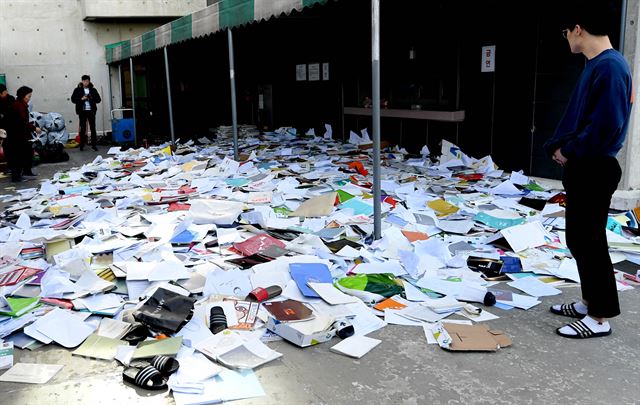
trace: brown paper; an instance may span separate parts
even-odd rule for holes
[[[496,351],[500,348],[512,345],[512,340],[501,331],[495,330],[490,330],[486,325],[464,325],[445,323],[443,326],[452,339],[452,342],[448,350],[453,351]]]

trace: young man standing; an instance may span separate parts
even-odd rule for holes
[[[97,104],[101,102],[100,95],[91,83],[89,75],[82,75],[82,80],[71,96],[71,100],[75,105],[77,115],[78,113],[80,124],[80,150],[83,150],[87,142],[87,121],[88,119],[91,132],[91,146],[94,151],[98,150],[96,145],[97,139],[95,116],[97,111]]]
[[[615,156],[623,145],[629,121],[632,104],[632,77],[624,57],[612,47],[608,34],[612,28],[612,6],[608,0],[584,0],[572,2],[573,17],[562,32],[573,54],[580,53],[586,57],[585,66],[554,136],[545,143],[545,149],[555,162],[564,167],[563,182],[567,197],[566,216],[566,234],[568,246],[577,263],[581,281],[582,301],[551,306],[552,313],[581,319],[556,330],[559,335],[570,338],[587,338],[611,335],[612,330],[607,320],[620,314],[616,283],[608,249],[606,227],[611,199],[621,177],[621,169]]]

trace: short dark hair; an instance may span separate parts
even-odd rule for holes
[[[0,84],[0,93],[2,93],[7,90],[7,88],[5,84],[1,83]]]
[[[17,100],[22,100],[29,94],[33,92],[33,91],[30,87],[26,86],[23,86],[19,88],[16,93]]]
[[[577,25],[584,29],[590,34],[597,36],[611,35],[620,19],[618,2],[610,0],[571,0],[569,9],[565,23],[565,28],[572,30]]]
[[[81,79],[82,80],[91,80],[89,75],[86,75],[86,74],[82,76]]]

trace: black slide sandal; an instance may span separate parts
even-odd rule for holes
[[[564,316],[576,318],[583,318],[587,313],[579,313],[575,308],[575,302],[570,304],[561,304],[560,309],[556,309],[550,306],[550,311],[554,314]]]
[[[582,339],[598,337],[602,337],[610,335],[612,331],[611,327],[608,331],[602,332],[594,332],[585,324],[580,320],[573,322],[566,325],[573,329],[577,334],[573,335],[560,332],[561,327],[555,330],[557,334],[563,337],[575,339]]]
[[[167,388],[166,382],[160,372],[152,366],[150,365],[144,368],[132,367],[125,368],[123,372],[123,380],[138,387],[149,390],[163,390]]]
[[[151,366],[158,370],[165,377],[170,375],[177,371],[180,365],[177,359],[173,357],[168,356],[164,355],[157,355],[152,358],[148,359],[133,360],[130,365],[131,367],[144,368],[148,366]]]

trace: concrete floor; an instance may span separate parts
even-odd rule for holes
[[[434,345],[427,345],[422,328],[391,325],[370,335],[383,342],[363,358],[356,360],[328,351],[338,340],[303,349],[284,342],[269,343],[270,347],[282,353],[283,357],[256,370],[267,396],[235,402],[240,405],[257,404],[484,404],[640,404],[640,288],[620,293],[623,314],[612,321],[613,334],[609,337],[589,340],[571,340],[556,336],[555,329],[570,320],[547,312],[549,305],[579,298],[579,287],[566,287],[561,296],[545,298],[542,303],[529,311],[490,309],[501,318],[488,323],[492,328],[504,330],[513,340],[515,344],[496,353],[449,353]],[[14,362],[65,364],[64,368],[46,385],[0,383],[0,404],[163,404],[174,404],[169,392],[155,393],[136,389],[123,383],[119,363],[71,356],[70,351],[55,345],[50,345],[32,352],[17,350]],[[42,178],[50,177],[56,171],[94,158],[95,151],[70,150],[71,160],[65,164],[43,165],[37,168]],[[0,187],[6,187],[8,180],[0,180]],[[21,187],[38,185],[22,183]]]
[[[0,194],[9,194],[15,189],[23,189],[33,187],[38,187],[41,180],[52,178],[56,172],[68,169],[74,167],[79,167],[88,162],[92,161],[98,155],[102,153],[103,157],[107,157],[106,153],[110,147],[108,146],[100,145],[97,152],[88,147],[81,151],[77,148],[71,148],[65,149],[69,155],[70,159],[66,162],[52,163],[42,164],[35,166],[33,170],[39,175],[35,178],[24,178],[28,180],[20,183],[11,183],[9,175],[0,174]]]
[[[336,340],[309,348],[301,349],[285,342],[269,343],[270,347],[284,354],[281,358],[256,370],[267,396],[235,402],[241,404],[460,404],[640,404],[639,376],[640,372],[640,289],[619,293],[624,314],[612,321],[613,333],[610,337],[587,340],[571,340],[557,336],[553,331],[567,320],[548,312],[549,304],[577,298],[579,288],[565,288],[562,296],[544,299],[542,304],[528,311],[491,309],[502,318],[489,322],[492,328],[505,330],[515,344],[496,353],[449,353],[434,345],[427,345],[422,328],[390,325],[370,336],[383,340],[381,344],[363,358],[355,360],[328,351]],[[72,356],[68,350],[51,345],[32,352],[17,350],[15,362],[65,364],[63,370],[46,385],[0,383],[0,403],[16,405],[29,404],[95,404],[110,403],[133,404],[174,404],[170,394],[143,391],[123,385],[119,363]]]

